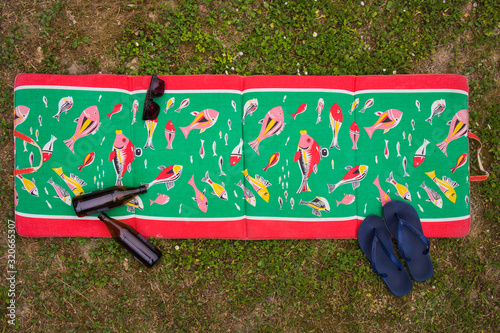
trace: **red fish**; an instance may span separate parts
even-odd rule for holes
[[[113,109],[111,113],[107,113],[108,118],[111,119],[111,116],[122,111],[123,105],[121,104],[116,104]]]
[[[201,141],[201,145],[199,153],[201,158],[203,159],[205,155],[205,152],[203,144],[204,144],[204,140],[202,138]]]
[[[445,140],[437,144],[438,148],[447,156],[447,147],[450,142],[459,138],[467,135],[468,129],[468,113],[465,109],[457,112],[453,117],[453,118],[446,124],[450,126],[448,135]]]
[[[318,111],[318,117],[316,123],[317,125],[320,121],[321,123],[321,113],[324,107],[324,102],[323,98],[319,98],[318,103],[316,110]]]
[[[293,114],[290,115],[293,117],[294,121],[297,115],[302,113],[306,111],[307,107],[307,104],[301,104],[298,108],[296,112]]]
[[[205,190],[201,193],[197,188],[195,184],[194,178],[194,174],[188,183],[190,185],[193,187],[195,193],[195,197],[193,197],[193,200],[197,203],[198,207],[202,212],[206,213],[207,211],[208,206],[208,202],[207,198],[205,194]]]
[[[249,142],[249,144],[256,153],[259,154],[259,145],[261,141],[274,135],[279,135],[283,130],[285,125],[284,120],[284,115],[282,107],[278,106],[273,108],[266,114],[265,118],[259,121],[260,124],[262,124],[260,132],[257,138],[253,141]]]
[[[53,152],[54,141],[58,139],[53,135],[51,135],[51,139],[43,146],[42,153],[43,162],[46,162],[51,156]]]
[[[375,123],[375,124],[370,127],[365,127],[365,129],[370,139],[371,139],[374,131],[378,129],[383,129],[385,133],[391,129],[397,126],[401,120],[403,114],[401,111],[394,109],[390,109],[384,112],[375,112],[375,115],[379,116],[379,119]]]
[[[237,164],[241,159],[242,155],[242,151],[243,141],[241,138],[240,141],[238,145],[234,148],[230,156],[230,165],[233,166]]]
[[[133,117],[131,125],[133,125],[136,121],[136,115],[139,105],[139,104],[138,100],[134,100],[133,105],[131,111],[133,115]]]
[[[280,153],[279,152],[275,152],[277,153],[272,154],[270,158],[267,166],[262,169],[266,172],[267,172],[267,169],[275,165],[279,162],[280,157]]]
[[[332,127],[333,134],[333,138],[332,142],[330,146],[330,149],[334,147],[340,150],[338,142],[338,137],[339,131],[342,125],[343,119],[343,115],[341,110],[338,104],[334,103],[330,110],[329,116],[330,120],[330,127]]]
[[[385,144],[384,155],[387,160],[389,156],[388,140],[385,140]]]
[[[100,124],[99,120],[100,120],[99,112],[97,106],[90,106],[83,111],[79,117],[74,121],[78,123],[74,135],[70,139],[63,141],[74,154],[74,145],[76,141],[81,138],[90,134],[95,134],[99,128]]]
[[[356,122],[354,120],[350,127],[350,137],[353,143],[352,149],[356,150],[358,149],[357,144],[359,137],[359,128]]]
[[[180,108],[178,108],[174,111],[179,113],[182,109],[188,107],[190,103],[190,99],[188,98],[186,99],[184,99],[181,103],[179,107]]]
[[[218,111],[211,109],[206,109],[200,112],[192,112],[191,115],[195,116],[195,117],[191,124],[185,127],[180,127],[181,130],[186,138],[187,138],[191,130],[196,129],[200,129],[200,134],[204,132],[207,129],[213,126],[217,121],[219,115]]]
[[[89,152],[85,157],[82,165],[78,167],[78,168],[80,172],[83,168],[84,167],[89,165],[93,162],[95,158],[95,153],[93,152]]]
[[[418,148],[414,156],[414,167],[417,167],[422,164],[426,156],[426,146],[430,143],[428,140],[424,139],[424,143]]]
[[[465,154],[460,155],[456,163],[455,168],[454,166],[451,170],[453,174],[454,173],[456,169],[457,169],[465,164],[467,160],[467,153],[463,153]]]
[[[161,166],[158,167],[161,171],[157,177],[151,182],[147,184],[145,184],[148,188],[156,184],[165,183],[168,191],[175,186],[174,182],[180,177],[182,172],[183,166],[179,165],[172,165],[167,167]]]
[[[302,174],[302,182],[297,192],[298,193],[306,191],[310,191],[308,184],[308,179],[313,171],[317,173],[319,161],[324,157],[328,156],[328,150],[325,148],[322,149],[314,139],[307,134],[307,131],[300,131],[301,136],[299,142],[298,146],[298,150],[294,156],[294,162],[298,162],[298,164]]]
[[[120,187],[122,184],[122,179],[126,171],[131,172],[131,164],[136,156],[140,156],[142,154],[142,150],[140,148],[136,149],[130,140],[123,134],[121,130],[115,130],[116,135],[112,150],[109,156],[109,161],[113,161],[113,165],[115,169],[116,175],[117,177],[115,185]]]
[[[175,128],[172,121],[170,120],[169,120],[166,125],[165,128],[165,134],[167,141],[168,145],[167,145],[166,149],[173,149],[172,144],[173,141],[175,137]]]
[[[344,177],[337,183],[333,185],[331,184],[327,184],[330,193],[332,192],[341,185],[345,184],[352,183],[353,190],[360,186],[360,181],[366,177],[368,170],[368,165],[358,165],[354,167],[348,166],[344,169],[349,170]]]

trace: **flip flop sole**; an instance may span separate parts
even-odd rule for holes
[[[375,215],[370,215],[363,221],[358,230],[358,241],[361,248],[364,253],[371,262],[375,262],[378,273],[385,275],[383,280],[393,294],[397,296],[403,296],[410,292],[413,286],[411,279],[407,272],[403,269],[397,266],[385,252],[383,247],[392,254],[394,259],[397,260],[393,249],[391,236],[385,225],[383,220],[379,217]],[[376,241],[375,258],[372,258],[372,248],[375,235],[377,235],[379,242]]]
[[[430,279],[433,275],[433,267],[431,259],[428,253],[426,244],[411,230],[404,226],[402,228],[403,246],[402,250],[406,258],[412,258],[407,262],[408,270],[415,281],[424,281]],[[384,205],[383,212],[386,224],[390,232],[399,242],[398,233],[399,219],[404,220],[410,224],[423,234],[421,222],[417,212],[411,205],[405,202],[396,200],[392,200]]]

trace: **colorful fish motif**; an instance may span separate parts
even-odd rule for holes
[[[145,122],[145,126],[147,130],[148,136],[145,144],[144,149],[150,148],[153,150],[154,150],[153,141],[152,142],[154,132],[157,126],[158,122],[158,117],[152,120],[146,120]]]
[[[365,109],[367,109],[373,106],[374,103],[374,99],[372,98],[370,99],[368,99],[365,103],[364,107],[358,112],[363,113],[367,110]]]
[[[200,112],[192,112],[191,115],[195,116],[194,120],[186,127],[180,127],[186,139],[191,130],[195,129],[199,129],[201,134],[207,129],[213,126],[217,121],[219,115],[218,111],[211,109],[206,109]]]
[[[22,105],[20,105],[15,108],[14,109],[14,129],[19,125],[24,122],[27,118],[29,114],[30,108],[27,107]]]
[[[432,126],[432,120],[436,115],[439,117],[446,107],[446,103],[444,99],[440,99],[442,100],[436,100],[431,106],[431,114],[429,118],[425,120],[428,121]]]
[[[296,112],[293,114],[290,115],[293,117],[294,121],[297,115],[302,113],[306,111],[307,107],[307,104],[301,104],[298,108]]]
[[[139,148],[136,149],[130,140],[125,136],[121,130],[115,130],[116,135],[111,152],[109,155],[109,161],[112,161],[116,174],[116,181],[115,185],[118,186],[124,185],[122,183],[122,179],[126,171],[131,172],[131,164],[136,156],[141,156],[143,151]]]
[[[459,111],[453,116],[452,120],[446,124],[450,126],[448,135],[445,140],[437,144],[438,148],[447,156],[447,147],[450,142],[459,138],[467,135],[469,126],[469,118],[467,110],[464,109]]]
[[[324,107],[324,102],[323,98],[319,98],[317,107],[316,109],[318,113],[318,117],[316,123],[317,124],[322,121],[321,117],[321,113]]]
[[[383,207],[387,202],[391,201],[391,199],[389,196],[390,190],[389,190],[386,192],[385,193],[381,187],[379,180],[379,177],[378,174],[373,183],[377,188],[379,191],[379,193],[380,197],[376,199],[379,200],[381,203]]]
[[[242,172],[247,180],[252,186],[257,193],[264,201],[269,202],[269,192],[267,188],[273,184],[270,183],[262,177],[258,175],[255,176],[255,178],[251,177],[248,173],[248,169],[246,169],[242,171]]]
[[[437,192],[432,189],[431,189],[425,185],[425,181],[419,186],[425,190],[429,198],[425,200],[431,202],[436,206],[441,209],[443,205],[443,201],[441,197]]]
[[[134,100],[133,105],[131,111],[133,115],[133,117],[131,125],[132,125],[136,122],[137,122],[136,118],[136,114],[139,107],[139,103],[138,100]]]
[[[360,181],[366,177],[368,170],[368,165],[358,165],[354,167],[348,166],[344,169],[349,170],[344,177],[337,183],[333,185],[331,184],[327,184],[330,193],[340,186],[346,184],[351,183],[353,190],[360,186]]]
[[[206,213],[208,208],[208,201],[206,196],[205,195],[205,190],[202,192],[199,191],[195,184],[194,178],[194,174],[192,176],[188,183],[190,185],[193,187],[195,193],[195,197],[193,197],[193,199],[197,204],[198,208],[203,212]]]
[[[58,167],[60,168],[52,168],[64,181],[66,184],[70,189],[76,196],[80,195],[84,193],[84,191],[82,187],[83,186],[87,185],[84,180],[83,180],[71,173],[69,177],[64,174],[63,171],[62,167]]]
[[[388,144],[388,140],[385,140],[385,144],[384,155],[387,160],[389,157],[389,151]]]
[[[358,125],[357,124],[354,120],[350,127],[350,137],[353,143],[352,149],[355,150],[357,150],[358,149],[357,144],[359,137],[360,134]]]
[[[457,169],[464,165],[467,161],[467,153],[463,153],[465,154],[460,155],[458,159],[457,160],[455,167],[454,166],[451,170],[453,174],[454,173],[456,169]]]
[[[78,167],[79,171],[81,171],[84,167],[89,165],[93,162],[95,158],[95,153],[93,152],[89,152],[85,157],[82,165]]]
[[[53,135],[51,135],[51,139],[43,146],[42,151],[42,156],[43,162],[46,162],[52,155],[53,151],[54,141],[58,139]]]
[[[167,111],[174,106],[175,102],[175,97],[171,97],[166,103],[166,106],[164,110],[165,114],[167,114]]]
[[[411,194],[409,190],[408,189],[408,184],[405,186],[396,182],[393,176],[393,172],[391,170],[389,177],[386,181],[387,182],[395,186],[396,190],[396,194],[402,198],[403,199],[409,201],[411,201]]]
[[[273,108],[266,114],[265,118],[257,123],[262,124],[260,132],[257,138],[253,141],[249,142],[249,144],[259,156],[259,145],[261,141],[274,135],[279,135],[283,130],[285,125],[284,118],[284,113],[282,107],[278,106]]]
[[[306,191],[310,191],[308,184],[308,179],[313,171],[317,174],[318,168],[318,164],[322,158],[328,156],[328,150],[325,148],[322,149],[318,144],[312,137],[307,134],[307,131],[300,131],[301,136],[299,140],[298,149],[294,156],[294,162],[298,163],[302,176],[302,181],[297,193],[300,193]]]
[[[306,205],[312,208],[312,213],[316,216],[321,217],[321,211],[330,212],[330,206],[326,198],[320,197],[318,196],[312,200],[308,202],[305,201],[301,199],[301,200],[298,205]]]
[[[67,97],[62,97],[58,103],[58,112],[52,117],[57,119],[58,122],[59,120],[59,118],[63,111],[66,115],[71,108],[72,108],[73,104],[73,98],[69,96]]]
[[[379,116],[379,119],[375,123],[375,124],[370,127],[364,127],[370,139],[371,139],[374,132],[379,129],[383,129],[385,134],[391,129],[397,126],[401,120],[403,114],[401,111],[394,109],[390,109],[384,112],[375,112],[375,115]]]
[[[456,182],[450,179],[445,176],[444,175],[442,179],[437,178],[435,174],[435,170],[430,172],[426,172],[426,176],[427,174],[438,186],[444,194],[451,202],[455,203],[457,198],[457,194],[456,193],[455,188],[459,186],[460,185]]]
[[[150,205],[153,205],[151,204],[156,203],[160,205],[164,205],[170,201],[170,197],[167,195],[162,194],[158,194],[157,198],[154,200],[150,199]]]
[[[69,192],[61,186],[57,184],[51,178],[46,182],[53,186],[54,190],[55,190],[57,195],[53,197],[58,198],[66,204],[69,205],[71,205],[71,200]]]
[[[83,111],[79,117],[74,121],[78,123],[74,135],[69,139],[64,141],[64,142],[74,155],[74,145],[77,140],[90,134],[94,134],[98,131],[100,124],[99,120],[100,120],[99,112],[97,106],[90,106]]]
[[[233,166],[235,165],[241,160],[242,154],[243,141],[241,138],[240,141],[238,145],[233,149],[231,154],[230,157],[230,165]]]
[[[111,116],[122,111],[123,107],[123,105],[121,104],[116,104],[113,109],[111,113],[107,113],[108,118],[111,119]]]
[[[201,181],[206,183],[210,185],[211,186],[213,190],[211,194],[215,195],[219,198],[223,200],[228,200],[228,196],[225,187],[224,183],[222,181],[221,185],[214,182],[210,179],[209,175],[209,171],[207,171],[204,178],[203,177]]]
[[[242,184],[241,180],[240,180],[237,185],[237,186],[241,187],[244,193],[244,197],[246,201],[250,204],[255,207],[256,205],[256,199],[254,194]]]
[[[351,194],[344,194],[344,198],[340,201],[336,201],[337,205],[337,207],[341,204],[348,205],[352,204],[355,200],[355,195]]]
[[[332,127],[333,134],[333,138],[332,142],[330,146],[330,149],[334,147],[340,150],[338,142],[338,137],[339,131],[342,125],[343,119],[343,115],[339,105],[336,103],[334,103],[330,110],[329,115],[330,123],[330,127]]]
[[[27,191],[30,194],[36,197],[40,196],[37,188],[35,184],[35,180],[33,179],[30,181],[29,179],[22,177],[23,176],[19,174],[15,176],[22,181],[22,185],[23,183],[22,189]]]
[[[200,157],[203,159],[205,155],[204,142],[204,141],[205,140],[201,139],[200,138],[201,144],[199,152]]]
[[[158,184],[165,183],[168,191],[175,186],[174,182],[181,176],[183,167],[182,165],[172,165],[167,167],[163,166],[159,166],[158,169],[161,171],[157,177],[151,182],[147,184],[142,184],[149,188],[154,185]]]
[[[407,173],[407,159],[405,155],[403,158],[402,164],[404,173],[403,176],[403,177],[407,177],[411,176]]]
[[[268,168],[269,168],[276,165],[279,161],[280,157],[280,153],[279,152],[275,152],[277,153],[272,154],[266,167],[263,168],[264,172],[267,172]]]
[[[417,167],[422,164],[426,156],[426,147],[430,142],[424,138],[424,142],[423,143],[417,150],[414,156],[414,167]]]
[[[127,212],[134,213],[135,213],[135,209],[136,209],[144,210],[144,205],[141,198],[138,196],[136,196],[126,203],[127,208]],[[101,183],[101,187],[103,187],[102,185],[102,181]]]
[[[224,176],[226,175],[223,170],[222,168],[223,162],[223,158],[221,155],[219,158],[218,164],[220,169],[220,173],[219,176]]]
[[[179,113],[182,109],[188,107],[190,103],[190,99],[188,98],[186,99],[184,99],[181,103],[178,109],[177,109],[174,111]]]
[[[351,110],[349,112],[350,115],[352,115],[352,113],[359,105],[359,98],[356,98],[351,105]]]
[[[173,149],[172,144],[173,141],[175,137],[175,128],[173,123],[170,119],[165,126],[165,134],[167,142],[168,143],[166,149]]]
[[[255,111],[258,107],[258,100],[256,99],[251,99],[246,102],[244,106],[244,111],[242,119],[243,126],[245,123],[245,119],[248,115],[252,116]],[[236,107],[236,106],[237,105],[233,106]]]

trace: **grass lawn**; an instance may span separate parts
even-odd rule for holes
[[[470,130],[483,139],[483,163],[491,175],[486,182],[471,184],[470,200],[472,225],[469,235],[459,239],[432,239],[431,253],[436,274],[429,281],[417,283],[407,296],[396,299],[373,272],[355,240],[234,241],[230,240],[152,240],[165,255],[153,270],[146,269],[109,239],[77,238],[16,238],[15,326],[10,326],[4,314],[0,322],[0,331],[41,332],[206,332],[280,332],[496,332],[500,330],[500,233],[500,188],[498,180],[500,165],[500,4],[499,0],[315,1],[266,1],[240,0],[216,1],[168,0],[162,1],[2,0],[0,6],[0,215],[5,224],[0,233],[0,264],[3,282],[8,276],[8,220],[14,218],[12,117],[14,77],[19,73],[72,74],[107,73],[141,75],[162,74],[315,75],[385,75],[419,73],[452,73],[464,75],[469,79]],[[3,315],[11,298],[7,282],[0,285]],[[471,174],[479,174],[475,142],[470,153]]]

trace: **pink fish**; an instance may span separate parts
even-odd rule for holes
[[[321,113],[324,107],[324,102],[323,98],[319,98],[318,103],[316,110],[318,111],[318,117],[316,123],[317,124],[322,121],[321,117]]]
[[[298,149],[294,156],[294,162],[298,162],[299,167],[302,174],[302,182],[297,192],[298,193],[306,191],[311,191],[308,185],[308,179],[313,171],[317,174],[318,168],[318,164],[320,160],[324,157],[328,156],[328,150],[325,148],[322,149],[318,144],[312,137],[307,134],[307,131],[303,130],[305,131],[300,131],[301,136],[299,140]]]
[[[125,136],[121,130],[115,130],[116,135],[111,152],[109,155],[109,161],[112,161],[116,174],[117,179],[115,185],[118,186],[124,185],[122,183],[122,179],[126,171],[131,172],[131,164],[136,156],[140,156],[142,154],[142,150],[140,148],[136,149],[130,140]]]
[[[192,122],[189,126],[185,127],[180,127],[186,139],[191,130],[196,129],[200,129],[200,134],[204,132],[207,129],[213,126],[217,121],[219,115],[218,111],[211,109],[206,109],[200,112],[192,112],[191,115],[196,116]]]
[[[271,167],[276,165],[279,161],[280,157],[280,153],[279,152],[275,152],[277,153],[272,154],[270,158],[267,166],[262,169],[266,172],[267,172],[267,169]]]
[[[78,167],[78,168],[80,172],[83,168],[84,167],[89,165],[93,162],[95,158],[95,153],[93,152],[89,152],[85,157],[82,165]]]
[[[424,139],[424,143],[418,148],[414,156],[414,167],[417,167],[422,164],[426,156],[426,146],[430,143],[428,140]]]
[[[147,129],[148,136],[145,144],[144,149],[149,148],[153,149],[154,151],[153,140],[152,142],[153,135],[158,123],[158,117],[152,120],[146,120],[145,122],[145,126]]]
[[[14,109],[14,129],[19,125],[24,122],[27,118],[29,114],[30,108],[27,107],[22,105],[20,105],[15,108]]]
[[[355,121],[351,124],[350,129],[350,137],[353,143],[352,149],[356,150],[358,149],[357,144],[359,137],[360,131],[359,133],[359,128],[356,122]]]
[[[380,185],[379,181],[379,177],[378,174],[373,183],[378,189],[379,191],[380,198],[377,198],[381,203],[383,207],[387,202],[391,201],[389,194],[390,190],[389,190],[386,192],[383,191]]]
[[[241,159],[242,155],[242,151],[243,141],[241,138],[240,141],[238,145],[234,148],[230,156],[230,165],[233,166],[237,164]]]
[[[446,124],[450,126],[448,135],[445,140],[437,144],[438,148],[447,156],[447,147],[450,142],[459,138],[467,135],[468,129],[468,113],[465,109],[457,112],[453,117],[453,118]]]
[[[195,197],[193,197],[193,200],[195,200],[200,210],[205,213],[207,212],[208,205],[208,201],[206,196],[205,194],[205,190],[201,193],[197,188],[195,184],[194,178],[194,174],[188,183],[190,185],[193,187],[195,193]]]
[[[293,114],[290,115],[293,117],[294,121],[297,115],[302,113],[306,111],[307,107],[307,104],[301,104],[298,108],[296,112]]]
[[[330,120],[330,127],[332,127],[333,134],[333,138],[332,142],[330,146],[330,149],[334,147],[340,150],[338,142],[338,137],[339,131],[342,125],[343,119],[343,115],[341,110],[338,104],[334,103],[330,110],[329,116]]]
[[[167,145],[166,149],[173,149],[172,144],[173,141],[175,137],[175,128],[172,121],[170,120],[169,120],[166,125],[165,128],[165,134],[167,141],[168,145]]]
[[[133,105],[131,111],[133,115],[133,117],[131,125],[133,125],[136,121],[136,115],[139,105],[139,104],[138,100],[134,100]]]
[[[375,123],[375,124],[370,127],[365,127],[365,129],[370,139],[371,139],[374,131],[378,129],[383,129],[385,133],[391,129],[397,126],[401,120],[403,114],[401,111],[394,109],[390,109],[384,112],[375,112],[375,115],[379,116],[379,119]]]
[[[345,194],[343,199],[340,201],[336,201],[337,205],[337,207],[341,204],[348,205],[352,204],[355,200],[355,195],[351,194]]]
[[[459,168],[465,164],[467,160],[467,153],[463,153],[465,154],[460,155],[456,163],[455,168],[454,166],[451,170],[453,174],[455,171],[455,170]]]
[[[79,117],[74,121],[78,123],[74,135],[70,139],[63,141],[74,154],[74,145],[77,140],[90,134],[95,134],[99,128],[100,124],[99,120],[100,120],[99,112],[97,106],[90,106],[83,111]]]
[[[51,135],[51,139],[43,146],[42,150],[42,154],[43,162],[46,162],[51,156],[53,152],[54,141],[58,139],[53,135]]]
[[[123,107],[123,105],[121,104],[116,104],[113,109],[111,113],[107,113],[108,118],[111,119],[111,116],[122,111]]]
[[[168,195],[160,194],[158,194],[158,196],[155,200],[151,200],[150,198],[150,205],[153,205],[151,204],[156,203],[160,205],[163,205],[169,202],[170,198]]]
[[[327,184],[330,193],[340,186],[345,184],[352,183],[353,190],[360,186],[360,181],[366,177],[368,170],[368,165],[358,165],[354,167],[348,166],[344,169],[348,170],[345,176],[337,183],[333,185],[331,184]]]
[[[277,106],[272,109],[266,114],[265,118],[258,122],[263,125],[261,127],[260,133],[257,138],[253,141],[248,143],[253,148],[258,155],[259,153],[259,145],[261,141],[274,135],[279,135],[283,130],[285,125],[284,120],[284,115],[283,110],[281,106]]]
[[[163,166],[157,167],[162,171],[158,175],[151,183],[145,184],[148,188],[156,184],[165,183],[168,191],[175,186],[174,182],[179,179],[182,173],[183,165],[172,165],[167,167]]]

